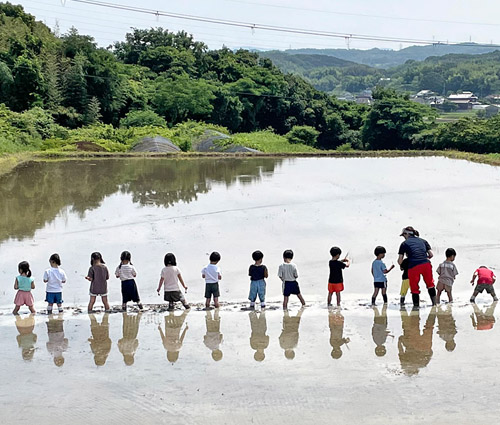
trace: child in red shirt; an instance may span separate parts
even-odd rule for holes
[[[485,266],[480,266],[474,273],[471,282],[473,286],[476,278],[478,278],[477,285],[470,300],[471,303],[475,303],[475,299],[478,294],[483,292],[484,290],[492,296],[494,301],[498,301],[493,286],[496,280],[496,277],[493,271],[489,269]]]

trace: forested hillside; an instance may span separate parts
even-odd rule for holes
[[[185,32],[173,33],[161,28],[132,30],[123,41],[117,42],[111,50],[99,49],[91,36],[78,34],[74,29],[58,38],[43,24],[24,12],[21,6],[0,3],[0,101],[13,111],[20,112],[37,107],[47,113],[46,119],[63,128],[75,128],[100,122],[118,127],[123,124],[124,119],[137,125],[157,124],[170,126],[190,120],[202,121],[226,127],[230,132],[246,132],[270,128],[279,134],[285,134],[295,126],[311,126],[318,132],[318,141],[323,147],[333,146],[349,138],[350,132],[360,130],[364,108],[338,100],[315,89],[299,77],[282,73],[270,60],[245,50],[234,52],[226,48],[210,51],[203,42],[196,41]],[[59,127],[49,126],[47,137],[63,133]],[[335,138],[330,137],[334,128]]]
[[[432,56],[443,56],[449,54],[481,54],[491,52],[499,49],[496,47],[485,47],[469,43],[458,45],[448,45],[440,44],[425,46],[412,46],[398,50],[383,49],[375,48],[366,50],[352,49],[294,49],[286,50],[285,53],[294,55],[299,54],[312,54],[330,56],[345,60],[380,68],[386,69],[400,65],[409,60],[414,60],[421,61]]]
[[[267,152],[310,152],[316,149],[410,149],[455,148],[477,152],[500,152],[500,127],[498,118],[462,120],[455,124],[437,125],[434,120],[436,112],[430,108],[410,101],[407,95],[390,88],[375,88],[373,106],[340,101],[327,93],[330,85],[356,92],[376,85],[381,77],[391,77],[389,84],[397,88],[413,89],[428,88],[444,91],[466,89],[485,95],[497,90],[500,73],[500,53],[496,52],[478,56],[448,56],[428,59],[421,63],[408,63],[389,72],[336,59],[328,59],[334,67],[311,68],[312,62],[319,63],[324,60],[315,56],[292,64],[305,70],[303,74],[325,91],[318,90],[300,76],[282,72],[271,60],[245,50],[232,51],[228,49],[209,50],[205,44],[184,32],[173,33],[163,28],[134,29],[109,49],[99,49],[91,35],[81,35],[74,29],[59,37],[19,6],[0,2],[0,154],[29,150],[73,151],[91,148],[107,151],[128,151],[140,137],[158,135],[170,138],[181,150],[190,151],[194,139],[203,135],[207,129],[230,135],[228,141]]]

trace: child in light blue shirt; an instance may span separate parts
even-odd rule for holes
[[[385,256],[386,252],[385,248],[381,246],[377,246],[374,251],[376,258],[373,262],[371,271],[374,279],[374,292],[372,296],[372,305],[375,306],[376,296],[377,298],[380,288],[382,291],[382,296],[385,304],[387,304],[388,299],[386,294],[387,286],[387,279],[386,274],[390,272],[394,268],[393,264],[388,270],[382,260]]]

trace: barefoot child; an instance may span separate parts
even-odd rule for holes
[[[261,308],[265,308],[265,302],[266,284],[265,280],[268,276],[268,271],[266,266],[262,264],[263,258],[263,253],[260,251],[256,251],[252,253],[252,257],[255,263],[249,267],[249,275],[251,280],[249,297],[250,303],[250,307],[252,310],[255,306],[255,302],[258,294],[258,296],[261,304]]]
[[[293,263],[291,261],[294,255],[292,250],[285,250],[283,254],[283,258],[284,262],[279,266],[278,273],[278,277],[282,280],[283,286],[283,294],[284,298],[283,305],[283,309],[286,310],[287,308],[289,297],[291,294],[295,294],[299,299],[303,307],[306,304],[301,294],[299,285],[296,280],[298,277],[298,273],[297,266]]]
[[[331,259],[329,262],[329,267],[330,271],[328,283],[328,293],[327,304],[330,308],[333,293],[336,293],[337,306],[340,306],[341,298],[341,293],[344,289],[343,280],[343,274],[342,270],[350,265],[350,261],[346,256],[343,260],[339,260],[342,250],[338,247],[332,247],[330,250]]]
[[[447,293],[450,304],[453,300],[452,293],[452,286],[457,274],[458,276],[458,271],[454,263],[456,255],[456,251],[452,248],[448,248],[445,253],[446,257],[446,261],[440,264],[437,269],[437,273],[439,276],[437,286],[437,290],[436,301],[438,305],[440,302],[440,297],[443,290]]]
[[[475,299],[478,294],[483,292],[484,290],[492,296],[494,301],[498,301],[493,286],[496,280],[496,277],[493,271],[489,269],[485,266],[480,266],[474,273],[471,282],[473,286],[477,277],[478,279],[477,285],[470,300],[471,303],[475,303]]]
[[[62,295],[62,286],[66,281],[66,275],[63,269],[60,268],[61,262],[59,254],[54,254],[48,259],[51,267],[44,272],[43,280],[46,284],[46,302],[48,303],[47,314],[52,314],[53,308],[53,303],[57,304],[59,313],[63,313],[62,302],[63,304]]]
[[[164,267],[161,272],[161,276],[157,290],[159,296],[162,285],[164,285],[164,300],[169,303],[168,310],[174,310],[174,303],[180,301],[186,310],[190,308],[181,290],[179,290],[179,280],[186,292],[188,288],[185,284],[182,277],[181,272],[176,263],[176,256],[172,253],[167,253],[164,258]]]
[[[376,296],[377,298],[380,288],[382,291],[382,295],[384,303],[386,305],[388,300],[386,295],[387,287],[387,279],[386,274],[390,272],[394,268],[393,264],[388,270],[382,260],[385,256],[386,252],[385,248],[381,246],[377,246],[374,251],[376,258],[372,263],[371,273],[374,279],[374,292],[372,296],[372,306],[375,306]]]
[[[88,271],[87,280],[91,282],[89,291],[90,299],[88,306],[88,312],[92,313],[97,296],[101,296],[102,301],[106,312],[110,311],[107,294],[107,281],[109,278],[109,272],[101,255],[98,251],[91,254],[91,266]]]
[[[214,307],[219,309],[219,301],[218,301],[220,294],[218,281],[222,279],[220,267],[217,265],[221,258],[220,254],[217,252],[211,252],[209,259],[210,263],[205,267],[201,271],[203,280],[205,278],[206,285],[205,287],[206,309],[210,309],[210,302],[213,295]]]
[[[35,289],[35,285],[34,280],[31,276],[32,275],[28,261],[22,261],[18,266],[19,275],[15,279],[14,289],[18,290],[15,297],[14,304],[15,302],[15,307],[13,311],[13,315],[17,315],[19,310],[22,305],[27,305],[31,313],[35,313],[36,312],[33,306],[34,304],[34,299],[31,290]]]
[[[115,271],[115,276],[121,280],[122,306],[122,310],[126,312],[127,306],[127,302],[132,301],[138,304],[139,309],[143,309],[138,292],[135,278],[137,274],[135,268],[131,262],[131,254],[127,251],[123,251],[120,258],[121,262]]]

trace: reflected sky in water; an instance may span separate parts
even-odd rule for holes
[[[370,271],[374,246],[381,245],[387,248],[386,265],[396,261],[402,226],[413,225],[434,249],[433,269],[443,260],[445,248],[452,247],[458,252],[456,263],[460,272],[453,290],[458,302],[470,298],[469,277],[479,264],[500,268],[498,238],[492,227],[500,209],[500,170],[494,167],[462,161],[433,157],[427,158],[373,158],[339,159],[331,158],[123,159],[53,162],[28,164],[0,179],[0,214],[0,278],[5,283],[0,295],[0,308],[11,308],[15,292],[11,286],[20,260],[29,260],[38,287],[33,291],[37,309],[45,307],[42,277],[52,253],[59,253],[68,278],[64,291],[65,305],[85,305],[88,301],[88,283],[84,279],[91,251],[100,251],[111,271],[118,265],[120,253],[127,249],[138,272],[137,283],[143,303],[157,303],[156,288],[166,251],[174,253],[189,289],[189,302],[203,302],[204,284],[199,271],[208,263],[208,254],[215,250],[222,254],[221,302],[238,302],[247,299],[249,282],[247,273],[252,251],[262,249],[269,272],[267,299],[272,302],[281,300],[281,283],[276,275],[283,249],[294,249],[302,292],[307,302],[324,302],[326,298],[330,247],[337,244],[353,259],[352,265],[344,274],[346,288],[341,298],[347,301],[368,299],[373,285]],[[396,299],[402,275],[397,268],[388,275],[388,299]],[[112,276],[108,284],[110,303],[117,305],[121,301],[119,281]],[[383,322],[377,323],[374,338],[383,340]],[[348,345],[339,346],[345,355]]]

